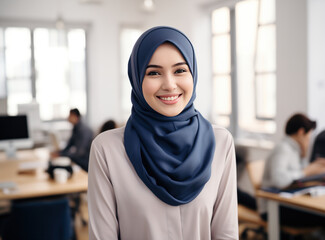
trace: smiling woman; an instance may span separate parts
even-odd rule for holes
[[[193,46],[187,37],[176,29],[168,27],[155,27],[142,34],[136,42],[130,57],[128,67],[129,80],[132,86],[132,113],[125,127],[107,131],[97,136],[92,145],[90,158],[88,195],[89,219],[89,239],[141,239],[145,240],[186,239],[200,240],[219,239],[238,239],[238,229],[236,189],[236,171],[234,149],[232,137],[226,129],[211,125],[194,107],[195,93],[197,78],[197,66]]]

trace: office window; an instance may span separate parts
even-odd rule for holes
[[[120,33],[120,58],[121,62],[120,63],[121,69],[120,67],[121,85],[121,112],[122,121],[126,121],[130,115],[132,106],[131,99],[131,91],[132,89],[129,81],[128,74],[128,61],[134,45],[136,41],[142,33],[142,31],[140,28],[132,27],[122,27]]]
[[[213,11],[212,16],[212,27],[213,75],[214,88],[213,89],[214,102],[212,111],[216,116],[216,122],[230,129],[234,135],[239,137],[256,133],[270,134],[274,133],[276,128],[274,119],[276,112],[276,47],[275,4],[275,0],[247,0],[238,2],[235,6],[219,8]]]
[[[11,114],[15,114],[17,110],[16,110],[18,103],[26,103],[32,101],[31,63],[31,31],[26,28],[8,28],[4,30],[5,64],[5,73],[7,94],[8,112]]]
[[[0,92],[0,97],[7,98],[7,108],[8,114],[14,115],[18,113],[18,105],[33,102],[37,102],[40,107],[40,116],[42,120],[52,120],[66,118],[70,108],[77,107],[84,114],[86,114],[87,108],[86,75],[86,33],[84,29],[78,28],[65,29],[45,28],[34,28],[9,27],[5,28],[0,28],[0,34],[4,41],[0,41],[0,68],[5,69],[4,74],[0,74],[0,85],[5,87]]]
[[[230,34],[230,12],[228,8],[222,8],[213,12],[212,17],[212,42],[213,54],[212,52],[213,64],[213,107],[214,113],[218,115],[217,122],[225,127],[229,127],[230,123],[230,116],[232,111],[231,100],[231,57]]]
[[[5,54],[4,41],[4,37],[3,30],[4,29],[0,28],[0,99],[4,99],[6,95],[6,90],[5,73],[5,69],[4,58]]]

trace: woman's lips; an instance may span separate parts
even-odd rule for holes
[[[178,102],[182,94],[178,94],[176,95],[167,95],[157,96],[158,99],[162,102],[166,104],[174,104]]]

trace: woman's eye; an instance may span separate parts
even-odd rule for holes
[[[175,71],[176,74],[181,73],[183,73],[187,71],[184,69],[178,69]]]
[[[151,71],[146,74],[150,76],[158,75],[160,74],[156,71]]]

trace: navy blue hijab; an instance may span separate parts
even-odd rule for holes
[[[146,186],[161,200],[170,205],[176,206],[190,202],[199,194],[210,177],[211,173],[211,165],[213,158],[215,146],[215,140],[211,124],[194,108],[193,103],[195,96],[195,88],[197,81],[197,66],[193,46],[187,37],[179,31],[170,27],[155,27],[144,32],[136,42],[130,57],[128,65],[128,73],[132,88],[131,100],[133,105],[131,115],[126,125],[124,136],[124,145],[128,156],[133,165],[136,172]],[[172,117],[168,117],[161,114],[152,109],[145,100],[142,91],[142,82],[145,74],[146,68],[155,50],[162,44],[167,42],[173,44],[180,51],[188,65],[192,74],[194,82],[193,94],[189,102],[183,111],[179,115]]]

